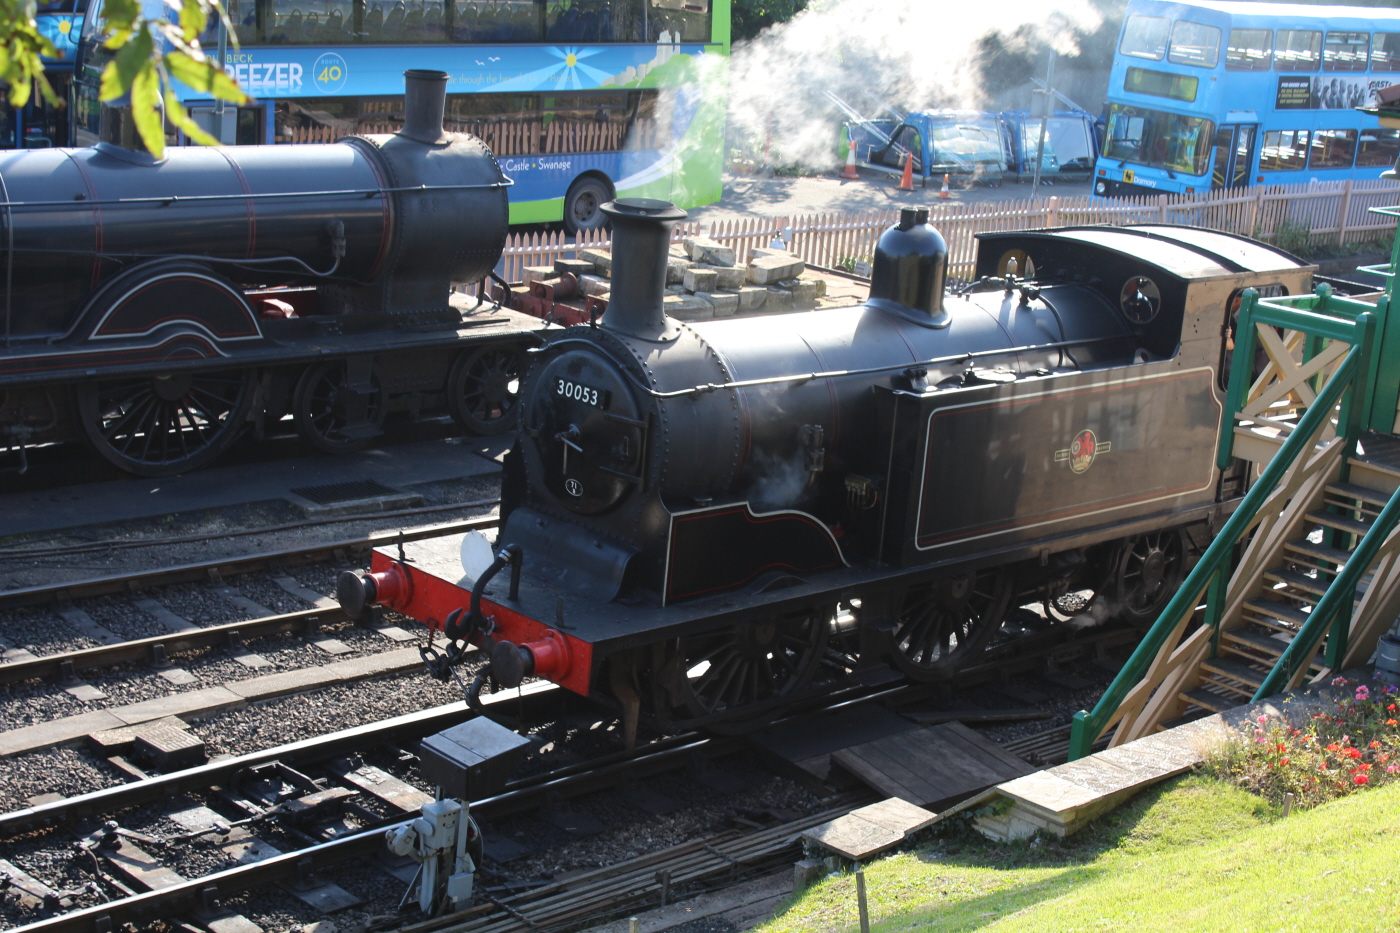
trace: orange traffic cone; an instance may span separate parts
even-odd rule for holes
[[[856,160],[856,140],[850,139],[848,153],[846,162],[841,174],[842,179],[855,180],[859,180],[860,177],[857,169]]]
[[[912,175],[912,152],[907,152],[903,171],[903,175],[899,185],[899,190],[913,190]]]
[[[941,189],[938,196],[941,199],[949,199],[950,195],[949,182],[949,174],[945,173],[943,180]]]

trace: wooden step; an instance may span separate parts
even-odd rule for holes
[[[1227,658],[1217,657],[1202,661],[1202,669],[1211,673],[1257,688],[1262,685],[1267,673],[1242,662]]]
[[[1319,511],[1305,513],[1307,520],[1319,524],[1361,536],[1365,535],[1371,529],[1371,523],[1348,518],[1331,513]]]
[[[1231,642],[1248,648],[1262,654],[1268,655],[1276,659],[1281,656],[1289,642],[1243,628],[1221,630],[1221,637],[1224,642]]]
[[[1326,492],[1341,497],[1371,504],[1382,508],[1388,503],[1390,496],[1384,492],[1351,483],[1333,483],[1326,486]]]
[[[1221,631],[1221,650],[1230,652],[1234,657],[1257,664],[1266,664],[1270,662],[1243,653],[1241,649],[1246,647],[1275,659],[1279,658],[1292,639],[1286,641],[1243,628],[1236,628]],[[1319,669],[1326,665],[1324,653],[1318,652],[1313,655],[1311,666]]]
[[[1335,564],[1339,571],[1351,555],[1350,551],[1314,543],[1304,538],[1286,542],[1285,547],[1288,551]]]
[[[1244,701],[1239,701],[1216,694],[1202,688],[1197,688],[1179,693],[1180,698],[1195,705],[1219,714],[1243,704]]]
[[[1264,573],[1265,579],[1286,584],[1305,593],[1310,593],[1320,597],[1326,593],[1329,581],[1307,576],[1298,572],[1282,568],[1269,568]]]
[[[1295,630],[1286,623],[1298,626],[1305,624],[1310,615],[1296,607],[1267,599],[1248,599],[1244,604],[1246,608],[1269,620],[1260,623],[1287,633]]]

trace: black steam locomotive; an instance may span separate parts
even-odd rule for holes
[[[351,137],[332,145],[174,149],[158,162],[139,148],[127,113],[116,108],[103,113],[102,142],[91,148],[0,152],[0,200],[4,200],[3,344],[0,348],[0,449],[23,453],[33,445],[85,437],[106,459],[135,474],[162,475],[200,467],[218,456],[249,422],[258,430],[290,414],[309,443],[328,452],[356,449],[378,433],[387,413],[446,410],[471,431],[493,433],[511,429],[522,350],[534,343],[541,321],[494,306],[476,306],[452,287],[482,280],[498,260],[507,230],[507,181],[492,154],[474,137],[443,132],[445,73],[407,71],[405,126],[393,135]]]
[[[620,703],[632,720],[644,708],[660,721],[750,729],[808,688],[838,629],[847,668],[875,677],[894,668],[917,681],[944,679],[975,659],[1001,628],[1009,608],[1039,597],[1052,620],[1086,589],[1095,591],[1094,610],[1150,622],[1244,487],[1244,467],[1216,467],[1231,309],[1244,287],[1294,295],[1310,287],[1311,267],[1265,244],[1212,231],[1161,226],[1091,227],[981,235],[974,281],[950,289],[943,238],[912,209],[878,241],[869,300],[861,305],[796,316],[740,318],[686,325],[661,313],[669,228],[684,214],[665,202],[622,200],[606,206],[615,228],[613,297],[601,322],[552,332],[532,356],[522,388],[520,438],[505,467],[502,525],[490,568],[460,562],[456,538],[375,552],[371,574],[342,578],[343,604],[378,602],[445,629],[457,645],[489,644],[494,679],[511,686],[530,673]]]

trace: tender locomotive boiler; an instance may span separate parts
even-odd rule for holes
[[[751,729],[806,689],[827,651],[838,607],[851,608],[858,633],[843,633],[842,655],[857,674],[893,667],[918,681],[946,678],[977,657],[1000,630],[1009,607],[1042,598],[1052,620],[1069,593],[1093,589],[1096,611],[1149,622],[1243,487],[1244,470],[1215,466],[1222,417],[1224,342],[1233,302],[1244,287],[1295,294],[1309,287],[1312,268],[1267,245],[1211,231],[1168,227],[1089,227],[981,236],[974,282],[949,288],[944,239],[912,209],[878,241],[869,300],[860,305],[799,315],[680,324],[661,313],[669,230],[685,214],[662,201],[620,200],[606,206],[615,230],[612,298],[602,321],[551,332],[534,352],[522,386],[520,439],[507,462],[495,563],[464,574],[456,538],[376,552],[371,574],[341,579],[344,605],[385,604],[448,630],[459,646],[491,640],[491,674],[509,686],[530,673],[618,702],[633,718],[644,708],[660,721]]]
[[[89,149],[0,152],[0,193],[5,203],[4,342],[0,350],[0,450],[85,436],[105,458],[132,472],[155,476],[197,467],[216,457],[247,422],[274,421],[289,413],[310,443],[327,451],[354,449],[370,440],[389,411],[447,409],[469,428],[486,432],[511,429],[519,355],[541,323],[494,307],[478,313],[452,287],[483,280],[499,258],[507,228],[507,181],[492,154],[473,136],[443,132],[445,73],[407,71],[405,125],[398,133],[293,147],[172,148],[160,162],[138,149],[121,109],[104,113],[104,141]]]

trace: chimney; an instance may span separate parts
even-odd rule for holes
[[[404,71],[405,86],[404,127],[396,134],[430,145],[443,142],[447,136],[443,128],[447,79],[447,72],[415,69]]]
[[[608,202],[601,207],[611,220],[613,230],[611,280],[612,286],[608,307],[601,320],[602,326],[618,333],[654,340],[666,333],[668,325],[662,309],[672,227],[688,215],[668,201],[640,198],[626,198]]]

